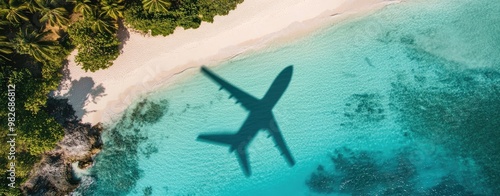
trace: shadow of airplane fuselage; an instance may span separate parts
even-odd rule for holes
[[[248,160],[248,155],[246,150],[248,145],[255,137],[259,130],[267,130],[269,134],[269,137],[273,137],[276,146],[284,156],[290,166],[294,166],[295,162],[285,142],[272,112],[273,108],[281,97],[288,86],[290,82],[293,71],[293,66],[289,66],[282,70],[273,82],[271,86],[262,99],[258,99],[229,83],[213,73],[205,67],[200,68],[202,72],[215,82],[222,86],[219,90],[226,89],[230,94],[230,98],[234,97],[236,99],[236,103],[241,103],[242,107],[243,107],[250,112],[246,120],[236,134],[200,134],[197,139],[200,140],[212,143],[224,145],[229,145],[231,153],[236,150],[239,162],[246,176],[250,176],[251,174],[250,168]]]

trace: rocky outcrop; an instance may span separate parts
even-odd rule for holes
[[[80,180],[74,170],[71,164],[78,161],[78,167],[83,168],[87,168],[92,165],[94,156],[100,151],[102,144],[101,138],[102,124],[93,125],[80,123],[74,115],[74,111],[66,100],[54,99],[50,99],[48,105],[48,112],[53,115],[56,120],[63,125],[65,133],[64,137],[53,150],[44,154],[41,161],[34,166],[27,181],[21,185],[21,189],[25,195],[66,195],[75,189],[78,185]]]

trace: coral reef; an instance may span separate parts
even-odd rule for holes
[[[312,173],[309,180],[306,181],[306,185],[310,188],[311,191],[319,193],[324,193],[329,194],[327,193],[332,193],[335,191],[334,182],[335,184],[334,178],[332,175],[325,171],[323,166],[319,165],[316,172]]]
[[[393,156],[386,158],[381,157],[379,152],[373,151],[354,151],[346,147],[335,150],[335,154],[331,156],[332,166],[330,171],[326,170],[324,166],[319,165],[317,170],[311,173],[310,177],[305,183],[312,192],[324,194],[374,195],[472,195],[474,193],[458,182],[453,175],[446,176],[436,185],[427,189],[423,190],[416,184],[418,173],[415,164],[411,162],[412,153],[412,149],[403,149]]]
[[[138,162],[138,156],[143,155],[147,158],[158,151],[157,147],[153,144],[146,142],[148,138],[148,133],[144,130],[143,126],[153,124],[159,121],[168,112],[168,101],[164,100],[156,101],[152,101],[144,99],[126,110],[119,121],[104,132],[102,137],[105,138],[104,146],[108,147],[102,150],[96,158],[96,163],[91,171],[90,176],[94,181],[86,186],[79,187],[77,191],[85,195],[90,195],[95,192],[97,192],[108,195],[118,195],[128,193],[134,187],[136,182],[140,179],[142,171],[139,167]],[[152,193],[152,189],[144,189],[144,194]]]
[[[377,122],[385,119],[384,108],[381,102],[381,98],[379,94],[373,94],[366,93],[364,94],[354,94],[349,97],[347,103],[345,104],[344,115],[346,117],[353,121],[362,122]]]

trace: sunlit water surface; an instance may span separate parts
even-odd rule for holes
[[[493,195],[499,191],[500,93],[500,1],[454,0],[411,1],[391,6],[366,17],[343,22],[291,43],[274,47],[233,59],[211,69],[237,86],[259,98],[263,95],[277,74],[287,65],[294,65],[294,73],[289,87],[273,110],[284,137],[298,164],[290,168],[265,132],[260,132],[248,148],[252,177],[244,177],[234,153],[227,152],[229,148],[196,141],[197,134],[222,131],[237,132],[248,113],[215,84],[196,70],[188,71],[189,77],[179,76],[177,84],[153,93],[131,105],[123,117],[108,128],[103,135],[104,149],[98,156],[90,176],[85,177],[76,193],[84,195],[317,195],[461,195],[474,194]]]

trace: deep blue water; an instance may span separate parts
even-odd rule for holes
[[[500,193],[500,69],[500,1],[444,0],[407,1],[385,8],[371,15],[342,22],[287,44],[274,46],[235,58],[211,69],[232,83],[259,98],[263,96],[276,75],[286,66],[294,64],[294,73],[290,86],[273,110],[284,137],[297,163],[293,168],[288,166],[271,139],[263,131],[258,135],[248,149],[253,175],[244,177],[234,153],[228,153],[228,148],[196,141],[197,134],[212,132],[237,132],[248,113],[215,84],[196,70],[186,72],[189,76],[176,78],[176,84],[153,93],[131,105],[120,120],[109,125],[103,136],[105,145],[90,173],[76,193],[85,195],[361,195],[495,195]]]

